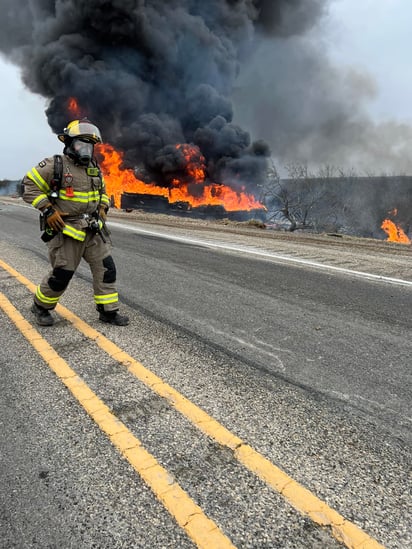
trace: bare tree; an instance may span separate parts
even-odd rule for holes
[[[327,225],[336,225],[337,217],[334,211],[338,200],[334,197],[331,182],[338,172],[335,167],[327,165],[323,167],[315,174],[309,172],[307,165],[295,164],[286,167],[288,177],[282,180],[273,162],[268,172],[267,180],[261,189],[260,199],[265,205],[268,211],[268,221],[287,221],[289,225],[288,230],[307,229],[318,230]]]
[[[273,162],[268,172],[267,180],[261,187],[260,201],[267,207],[267,222],[279,223],[290,231],[301,229],[318,232],[328,232],[376,238],[383,238],[381,226],[383,219],[392,217],[395,223],[400,225],[408,235],[411,230],[411,177],[403,175],[373,175],[369,172],[360,176],[352,169],[348,171],[329,165],[324,165],[314,173],[310,172],[306,164],[292,164],[286,167],[287,177],[281,178]]]

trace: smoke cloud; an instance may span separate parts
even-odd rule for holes
[[[392,160],[394,152],[390,139],[396,133],[412,139],[411,129],[386,126],[385,139],[377,138],[382,128],[376,128],[364,113],[364,104],[374,92],[373,85],[366,77],[333,68],[316,39],[318,24],[327,8],[327,0],[153,0],[18,0],[3,0],[0,24],[0,51],[22,68],[23,81],[31,91],[48,99],[47,118],[53,131],[59,133],[71,118],[67,106],[70,97],[75,97],[85,114],[100,127],[105,141],[124,151],[124,167],[142,167],[149,177],[166,186],[170,175],[181,168],[183,154],[174,146],[178,143],[195,143],[205,158],[210,180],[235,186],[247,184],[251,193],[264,178],[270,151],[281,162],[330,162],[341,165],[360,149],[369,162],[376,158]],[[252,142],[249,132],[259,140]],[[403,152],[398,146],[397,159]]]
[[[272,10],[269,3],[251,0],[213,0],[206,2],[199,0],[87,0],[20,0],[18,8],[14,0],[6,0],[1,21],[0,50],[23,68],[23,81],[31,91],[50,99],[46,117],[53,131],[59,133],[71,118],[67,108],[70,97],[75,97],[83,112],[101,128],[105,141],[123,150],[125,167],[143,166],[148,173],[158,181],[182,166],[182,153],[174,145],[187,142],[197,144],[206,158],[209,178],[221,182],[228,178],[240,185],[247,183],[255,185],[264,177],[269,149],[267,145],[252,143],[249,134],[234,123],[231,96],[240,65],[252,46],[257,26],[266,27],[266,17],[272,27],[281,26],[284,1],[275,2]]]
[[[312,170],[328,165],[354,172],[360,175],[403,174],[412,174],[412,126],[392,120],[375,122],[368,113],[368,106],[378,93],[377,85],[370,76],[352,67],[336,67],[330,60],[322,34],[322,19],[318,19],[317,24],[306,32],[297,36],[257,36],[253,52],[238,77],[232,98],[237,122],[269,143],[279,166],[279,172],[285,174],[283,167],[293,164],[308,164]]]

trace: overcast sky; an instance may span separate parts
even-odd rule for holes
[[[389,118],[412,124],[412,77],[410,53],[410,26],[412,19],[412,0],[332,0],[330,8],[330,13],[325,26],[325,41],[328,45],[332,57],[338,65],[350,65],[367,72],[374,77],[377,85],[377,96],[370,104],[369,110],[376,121]],[[48,126],[44,112],[46,105],[43,99],[26,91],[21,82],[18,69],[0,57],[1,96],[0,107],[0,118],[2,122],[1,144],[2,160],[0,178],[20,179],[24,173],[43,158],[62,151],[59,142]]]
[[[371,105],[371,111],[381,119],[392,117],[401,122],[412,123],[412,83],[411,42],[412,2],[408,0],[335,0],[331,6],[328,28],[332,56],[341,64],[350,64],[371,74],[377,82],[378,92],[376,99]]]

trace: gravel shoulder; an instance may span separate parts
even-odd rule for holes
[[[293,233],[266,228],[262,225],[251,222],[234,222],[226,219],[220,220],[186,218],[182,216],[160,214],[136,210],[130,212],[112,209],[109,214],[109,220],[142,224],[150,230],[166,229],[174,235],[205,239],[209,241],[230,243],[254,248],[263,251],[297,257],[311,261],[351,270],[356,270],[382,276],[412,281],[411,261],[412,257],[412,246],[380,240],[333,234],[317,234],[298,231]]]

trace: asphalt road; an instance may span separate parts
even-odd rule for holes
[[[205,235],[183,234],[164,227],[156,228],[113,221],[112,233],[122,307],[132,318],[129,329],[102,326],[95,318],[88,266],[83,264],[61,302],[66,306],[306,488],[385,547],[407,547],[410,543],[410,435],[412,284],[352,275],[257,253],[259,241],[252,250],[229,247],[227,239],[216,248]],[[192,542],[129,464],[124,460],[0,308],[1,334],[1,458],[0,533],[5,547],[190,547]],[[43,336],[125,424],[237,547],[339,547],[339,541],[326,529],[293,508],[288,501],[235,459],[232,452],[199,432],[189,420],[135,378],[63,318],[51,329],[40,329]],[[36,211],[6,202],[0,204],[0,259],[36,284],[47,269],[47,250],[38,237]],[[30,291],[8,272],[0,269],[1,291],[30,323]]]

